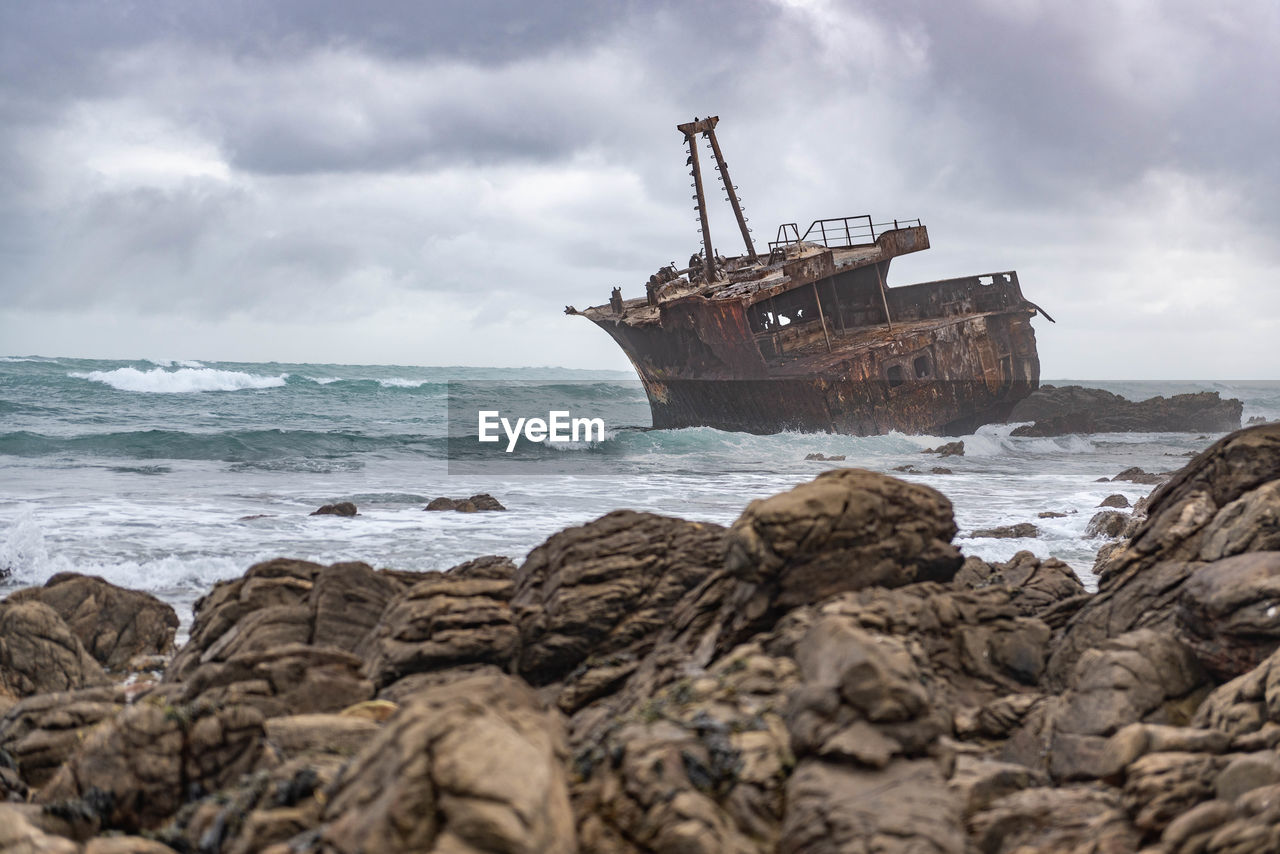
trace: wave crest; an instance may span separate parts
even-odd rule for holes
[[[129,366],[109,371],[71,372],[67,376],[108,385],[118,390],[145,393],[185,393],[215,391],[232,391],[270,388],[284,386],[289,375],[285,373],[277,376],[261,376],[238,371],[229,371],[207,368],[184,368],[169,370],[159,367],[144,372]]]

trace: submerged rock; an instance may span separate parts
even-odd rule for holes
[[[970,538],[1037,538],[1040,530],[1032,523],[1017,523],[1016,524],[976,530],[969,535]]]
[[[445,497],[438,497],[430,501],[423,510],[431,511],[481,512],[486,511],[504,511],[508,509],[489,493],[480,493],[467,498],[456,499]]]
[[[333,515],[347,517],[353,517],[358,515],[356,505],[348,501],[324,505],[310,514],[311,516],[324,515]]]

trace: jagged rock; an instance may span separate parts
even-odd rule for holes
[[[845,455],[834,455],[828,456],[822,453],[808,453],[803,459],[807,461],[828,461],[832,462],[839,461],[845,461],[846,457]]]
[[[633,685],[624,697],[610,700],[610,709],[593,709],[574,718],[573,799],[582,849],[597,851],[638,851],[773,852],[777,847],[785,802],[785,782],[795,762],[782,715],[788,693],[798,682],[796,665],[789,658],[767,655],[756,643],[738,647],[704,671],[689,671],[688,676],[667,667],[653,673],[662,684]]]
[[[1236,399],[1222,400],[1217,392],[1203,392],[1151,398],[1137,403],[1103,390],[1084,387],[1044,385],[1015,406],[1006,423],[1036,422],[1013,429],[1012,436],[1056,436],[1074,433],[1143,432],[1222,432],[1239,429],[1243,403]]]
[[[1214,782],[1226,761],[1220,756],[1203,753],[1163,752],[1149,754],[1134,761],[1126,768],[1123,792],[1123,801],[1136,827],[1150,834],[1158,834],[1166,828],[1171,821],[1200,803],[1214,798]]]
[[[1256,415],[1247,419],[1245,423],[1246,426],[1251,426],[1265,424],[1269,422],[1264,416]]]
[[[355,503],[347,501],[324,505],[309,515],[313,516],[320,515],[333,515],[347,517],[355,517],[358,513]]]
[[[917,851],[932,854],[962,854],[966,848],[959,797],[948,788],[936,762],[930,759],[896,761],[882,770],[857,769],[814,760],[803,760],[787,782],[787,812],[778,851],[787,854],[834,854],[851,851],[874,851],[886,854],[912,854]]]
[[[1103,642],[1079,658],[1063,693],[1043,704],[1005,748],[1007,757],[1034,767],[1047,761],[1047,769],[1055,780],[1097,779],[1114,773],[1113,754],[1108,752],[1108,738],[1129,724],[1140,722],[1182,725],[1188,722],[1199,700],[1205,676],[1188,650],[1175,639],[1149,630],[1138,630]]]
[[[740,579],[777,589],[776,604],[784,608],[820,600],[841,592],[873,586],[894,587],[918,581],[950,581],[963,560],[950,542],[956,531],[949,500],[933,489],[857,468],[826,471],[814,480],[769,498],[751,502],[728,532],[724,563],[727,570]]]
[[[390,602],[369,637],[366,672],[380,689],[410,674],[471,664],[494,664],[506,668],[513,659],[520,638],[509,607],[516,567],[508,558],[479,558],[445,573],[425,573],[422,580]]]
[[[1117,510],[1103,510],[1093,516],[1087,524],[1084,537],[1089,538],[1105,537],[1110,538],[1117,538],[1123,535],[1131,518],[1130,514]]]
[[[1128,765],[1148,754],[1170,752],[1221,754],[1227,750],[1231,742],[1230,736],[1220,730],[1203,728],[1142,723],[1134,723],[1123,727],[1108,740],[1103,751],[1105,759],[1101,777],[1113,777],[1119,775]]]
[[[1050,782],[1045,774],[1021,765],[962,755],[956,757],[956,766],[947,784],[959,797],[962,805],[963,815],[966,819],[990,807],[997,800],[1016,791],[1047,786]]]
[[[19,805],[0,803],[0,851],[4,854],[81,854],[81,847],[73,841],[44,831],[31,821],[30,812]]]
[[[1105,497],[1098,506],[1112,508],[1128,508],[1131,506],[1126,496],[1122,494],[1112,494]]]
[[[246,705],[216,708],[206,703],[178,706],[144,698],[95,728],[39,794],[38,800],[45,805],[77,800],[96,815],[104,828],[133,832],[157,827],[174,815],[186,799],[224,786],[255,766],[261,752],[264,717],[255,709]]]
[[[1143,485],[1158,485],[1169,479],[1167,474],[1160,474],[1150,473],[1139,467],[1131,467],[1122,471],[1111,479],[1113,483],[1123,481]]]
[[[570,810],[564,766],[567,756],[562,723],[554,712],[545,712],[527,687],[509,676],[475,677],[416,695],[344,769],[325,792],[322,825],[311,841],[296,843],[295,849],[316,852],[375,852],[393,854],[427,851],[575,852],[574,818]]]
[[[1012,603],[1021,615],[1040,618],[1052,628],[1059,628],[1087,599],[1084,585],[1069,565],[1055,558],[1040,559],[1028,550],[1020,550],[1007,562],[990,564],[975,557],[968,557],[952,584],[959,589],[974,589],[990,586],[1003,586],[1009,590]]]
[[[507,508],[501,504],[498,500],[488,493],[480,493],[470,497],[469,501],[476,507],[477,511],[505,511]]]
[[[871,635],[849,620],[833,616],[819,617],[795,651],[804,685],[792,692],[786,715],[793,748],[799,758],[812,755],[831,761],[848,762],[881,769],[897,756],[919,756],[951,727],[951,719],[932,694],[930,687],[905,646],[895,638]]]
[[[1256,667],[1280,646],[1280,552],[1252,552],[1209,563],[1194,572],[1184,584],[1178,601],[1177,620],[1183,638],[1202,665],[1219,680],[1229,680]]]
[[[1280,548],[1280,527],[1267,527],[1268,509],[1277,507],[1275,481],[1280,480],[1280,425],[1266,425],[1234,432],[1208,448],[1153,493],[1146,508],[1147,514],[1123,548],[1112,552],[1100,569],[1098,593],[1071,619],[1055,646],[1049,669],[1050,684],[1061,686],[1081,652],[1097,645],[1102,639],[1143,627],[1165,630],[1174,626],[1176,604],[1183,584],[1204,562],[1242,553]]]
[[[37,789],[48,781],[95,725],[113,717],[123,709],[128,700],[128,691],[120,686],[98,686],[74,691],[39,694],[24,699],[11,708],[0,720],[0,755],[7,754],[14,762],[24,784]]]
[[[238,654],[276,649],[289,644],[317,644],[352,651],[357,651],[391,599],[419,576],[376,571],[362,562],[337,563],[329,566],[298,560],[281,558],[253,565],[241,578],[219,583],[196,603],[190,640],[176,655],[164,674],[167,681],[180,681],[190,675],[201,663],[226,660]]]
[[[955,473],[952,469],[944,467],[933,467],[929,470],[931,474],[940,475],[950,475]]]
[[[119,670],[136,655],[167,655],[173,651],[173,640],[179,621],[174,609],[150,594],[118,587],[99,577],[68,573],[57,573],[41,587],[19,590],[8,597],[7,602],[40,601],[54,609],[94,658],[106,668]]]
[[[1233,804],[1219,799],[1203,802],[1170,823],[1161,837],[1161,849],[1172,854],[1245,854],[1280,850],[1280,784],[1256,789],[1241,796]]]
[[[1262,787],[1280,784],[1280,755],[1273,751],[1268,750],[1235,756],[1229,760],[1214,781],[1214,789],[1218,799],[1229,802],[1233,802],[1246,793]]]
[[[19,699],[41,693],[69,690],[106,682],[106,678],[101,666],[87,653],[83,645],[51,607],[38,601],[5,601],[0,602],[0,712],[5,711]]]
[[[964,441],[954,441],[940,445],[936,448],[925,448],[920,453],[937,454],[941,457],[952,456],[963,456],[965,452]]]
[[[994,527],[992,528],[975,530],[968,536],[972,538],[1036,538],[1040,535],[1038,528],[1030,523],[1019,523],[1011,525]]]
[[[1268,725],[1280,727],[1280,651],[1277,651],[1252,670],[1218,687],[1205,700],[1198,709],[1193,722],[1195,726],[1216,728],[1236,737],[1258,732]]]
[[[975,815],[969,820],[970,836],[978,851],[1011,854],[1018,852],[1095,852],[1099,854],[1119,854],[1138,850],[1142,836],[1130,823],[1118,795],[1112,790],[1076,786],[1059,788],[1033,788],[1015,792],[994,802],[990,808]]]
[[[1037,514],[1037,518],[1065,518],[1070,514],[1056,511],[1042,511]]]
[[[904,473],[921,474],[922,472],[914,466],[909,464],[894,467],[893,471]]]
[[[240,653],[222,661],[211,661],[198,667],[183,684],[182,700],[188,703],[200,701],[219,706],[234,705],[252,706],[266,718],[288,715],[335,712],[354,704],[372,699],[375,692],[373,684],[362,676],[363,662],[353,654],[333,648],[296,644],[288,644],[276,649]]]
[[[517,573],[511,607],[522,640],[517,666],[521,674],[538,686],[560,679],[591,657],[599,658],[629,651],[638,655],[648,649],[667,622],[675,602],[719,566],[725,529],[719,526],[624,510],[610,513],[586,525],[562,530],[532,551]]]

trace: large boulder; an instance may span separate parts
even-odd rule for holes
[[[1247,553],[1209,563],[1192,573],[1182,587],[1177,609],[1177,621],[1182,637],[1204,667],[1219,680],[1229,680],[1256,667],[1280,646],[1280,551]]]
[[[67,572],[54,575],[41,587],[22,589],[10,595],[8,602],[40,601],[54,609],[95,659],[106,668],[116,670],[123,668],[136,655],[164,655],[172,652],[174,636],[179,623],[175,609],[147,593],[118,587],[99,577]]]
[[[492,664],[504,668],[510,665],[518,647],[519,635],[509,605],[513,589],[514,564],[507,558],[479,558],[444,573],[425,573],[420,581],[391,600],[366,642],[367,656],[366,672],[380,689],[409,675],[471,665]]]
[[[6,601],[0,602],[0,712],[6,710],[19,699],[41,693],[70,690],[106,682],[106,678],[101,666],[88,654],[80,640],[50,606],[37,601]]]
[[[957,531],[950,502],[936,490],[862,469],[841,469],[823,472],[814,480],[777,495],[751,502],[728,532],[724,567],[739,578],[776,589],[775,606],[786,608],[816,602],[842,592],[871,587],[895,587],[920,581],[951,581],[963,560],[951,541]]]
[[[143,699],[93,729],[37,797],[41,804],[77,803],[77,809],[95,814],[103,828],[131,832],[157,828],[175,814],[186,800],[225,786],[255,766],[262,752],[264,716],[256,709],[243,705],[219,707],[204,703],[174,706],[160,697]]]
[[[185,680],[201,663],[226,660],[238,654],[272,650],[291,643],[321,645],[352,652],[358,650],[391,598],[409,585],[405,575],[376,570],[360,562],[337,563],[330,566],[299,560],[280,558],[253,565],[241,578],[220,582],[196,603],[190,641],[178,652],[164,674],[167,681]]]
[[[24,784],[37,789],[50,779],[96,725],[115,716],[128,703],[128,690],[122,686],[98,686],[71,691],[37,694],[19,702],[0,718],[0,752],[11,757]]]
[[[182,701],[189,703],[198,701],[217,706],[241,704],[254,707],[267,719],[287,715],[334,712],[374,697],[374,686],[362,674],[363,662],[353,654],[329,647],[298,644],[288,644],[277,649],[239,653],[224,661],[212,661],[197,668],[182,685]]]
[[[1138,628],[1177,632],[1176,615],[1184,584],[1204,564],[1250,552],[1280,550],[1280,424],[1268,424],[1231,433],[1197,456],[1150,496],[1146,516],[1123,547],[1111,553],[1100,571],[1098,593],[1071,618],[1055,646],[1049,672],[1052,685],[1062,686],[1080,654],[1107,639]]]
[[[1176,639],[1144,628],[1103,642],[1077,659],[1064,692],[1038,707],[1004,749],[1004,756],[1029,766],[1045,768],[1056,781],[1098,779],[1114,772],[1114,751],[1108,739],[1127,725],[1141,722],[1177,725],[1187,724],[1203,695],[1204,674],[1189,650]]]
[[[898,761],[879,771],[811,760],[801,761],[787,783],[787,811],[779,851],[783,854],[841,854],[845,852],[875,851],[884,854],[962,854],[966,851],[962,809],[958,795],[950,789],[937,763],[929,759]]]
[[[789,658],[769,655],[757,643],[738,647],[704,671],[685,674],[670,666],[642,675],[624,696],[609,699],[610,709],[577,714],[572,730],[574,781],[572,792],[579,837],[584,850],[619,852],[674,851],[766,854],[777,849],[786,805],[785,782],[794,762],[784,716],[787,693],[798,684],[796,664]]]
[[[588,524],[558,532],[532,551],[516,575],[511,607],[520,635],[521,646],[517,660],[517,671],[536,686],[563,678],[588,659],[626,653],[642,655],[667,623],[675,603],[720,565],[725,530],[719,526],[624,510],[610,513]]]
[[[476,677],[416,694],[350,762],[324,793],[323,823],[316,834],[295,841],[289,849],[322,852],[397,854],[426,852],[498,851],[555,854],[577,851],[565,771],[567,755],[563,725],[557,713],[544,710],[528,687],[516,679],[502,675]]]

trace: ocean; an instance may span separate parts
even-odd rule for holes
[[[991,425],[964,439],[966,454],[942,459],[920,453],[948,438],[894,434],[870,437],[791,433],[757,436],[706,429],[650,431],[647,402],[632,373],[543,368],[517,369],[0,357],[0,576],[0,596],[66,570],[99,575],[116,584],[149,591],[174,605],[187,627],[193,602],[218,580],[235,577],[256,561],[284,555],[327,563],[348,559],[405,570],[444,569],[481,554],[505,554],[518,561],[552,533],[622,507],[729,525],[750,500],[780,492],[833,466],[857,466],[928,484],[946,494],[954,505],[964,553],[1001,561],[1022,549],[1066,560],[1087,583],[1100,540],[1084,538],[1085,527],[1103,498],[1115,492],[1137,501],[1150,487],[1097,481],[1135,465],[1154,472],[1175,470],[1218,436],[1186,434],[1105,434],[1042,438],[1011,438],[1012,425]],[[606,437],[522,455],[518,466],[461,466],[445,429],[451,389],[479,389],[507,404],[556,398],[570,410],[604,417]],[[1100,387],[1134,399],[1206,389],[1244,400],[1244,417],[1280,418],[1280,382],[1103,382],[1051,379]],[[508,512],[423,512],[436,496],[465,497],[483,491],[498,497]],[[1037,524],[1039,537],[1019,539],[968,538],[977,529],[1027,521]],[[355,518],[308,515],[321,504],[352,500],[360,510]],[[949,468],[952,474],[899,474],[902,465]],[[809,453],[846,456],[845,462],[805,461]],[[1062,518],[1038,519],[1041,510],[1066,513]]]

